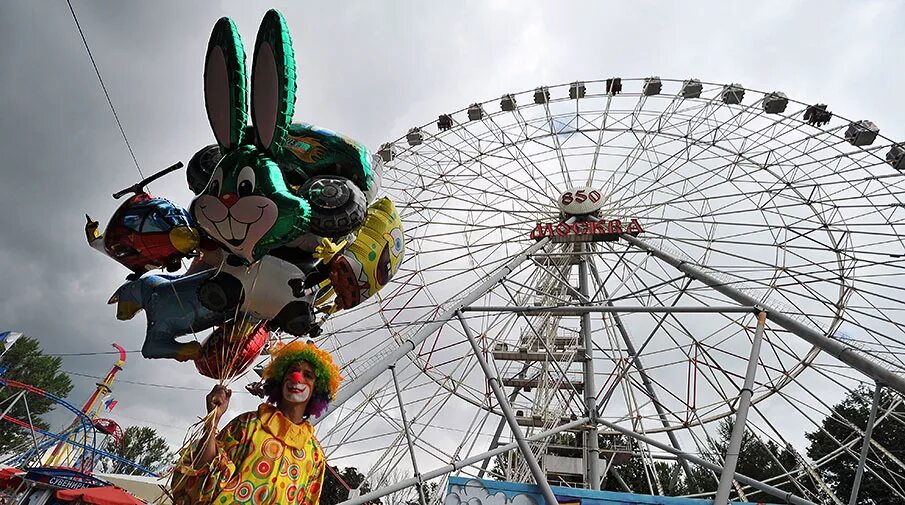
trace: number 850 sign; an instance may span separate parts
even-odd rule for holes
[[[560,196],[559,203],[561,209],[565,214],[577,215],[590,214],[598,210],[603,206],[602,197],[599,191],[592,187],[580,187],[569,189]]]

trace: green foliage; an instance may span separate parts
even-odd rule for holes
[[[863,439],[863,431],[866,427],[873,396],[873,389],[863,387],[853,391],[842,401],[832,408],[838,415],[829,415],[821,423],[820,428],[805,435],[809,442],[807,453],[812,460],[817,461],[839,450],[840,444],[847,444],[851,452],[834,457],[819,468],[821,476],[837,496],[846,501],[850,495]],[[868,465],[874,473],[865,471],[859,492],[858,504],[905,505],[905,501],[891,493],[890,489],[880,480],[901,485],[901,473],[892,473],[887,469],[898,467],[884,454],[874,450],[869,452]],[[905,445],[905,426],[894,418],[905,416],[905,407],[899,403],[887,420],[876,423],[871,438],[901,459]],[[881,393],[877,419],[898,399],[888,388]]]
[[[742,443],[739,451],[740,455],[734,472],[768,483],[772,486],[800,496],[804,493],[787,477],[776,477],[791,472],[795,473],[800,467],[794,448],[787,443],[783,448],[771,440],[765,441],[747,429],[742,436]],[[707,440],[711,452],[703,457],[721,466],[732,435],[733,420],[725,419],[718,426],[716,439]],[[702,492],[713,492],[717,490],[719,477],[711,471],[701,467],[694,467],[689,485]],[[744,493],[748,501],[776,502],[776,497],[757,490],[749,490]],[[814,493],[816,488],[808,477],[804,479],[798,478],[798,484],[807,492]],[[733,487],[730,497],[738,498]]]
[[[328,469],[326,470],[319,503],[322,505],[335,505],[348,499],[348,490],[331,471]],[[353,489],[360,487],[361,495],[371,491],[369,483],[364,482],[365,476],[358,471],[356,467],[346,467],[341,470],[337,467],[332,467],[336,471],[349,487]]]
[[[718,475],[705,468],[689,464],[691,475],[685,475],[677,462],[654,461],[652,465],[646,464],[638,454],[638,445],[623,436],[600,435],[598,442],[601,453],[608,461],[612,458],[614,472],[607,472],[601,484],[603,490],[624,492],[628,490],[635,493],[672,496],[679,496],[698,493],[715,492],[718,485]],[[796,453],[790,445],[781,446],[770,440],[764,440],[747,429],[743,434],[740,457],[735,471],[761,481],[767,481],[773,486],[798,495],[806,495],[813,499],[817,496],[816,487],[809,478],[799,478],[797,486],[786,477],[775,478],[791,472],[796,475],[801,470]],[[721,465],[726,453],[733,426],[732,420],[728,419],[719,424],[714,438],[709,440],[703,457]],[[775,497],[756,490],[746,490],[745,499],[754,502],[776,502]],[[566,433],[553,440],[553,445],[580,447],[580,441],[572,434]],[[499,456],[495,461],[494,470],[496,478],[504,478],[509,460]],[[521,463],[521,455],[512,451],[508,456],[515,464]],[[739,500],[733,488],[732,499]],[[564,456],[581,457],[579,453]],[[605,465],[605,460],[601,459],[601,470]]]
[[[438,484],[434,482],[426,483],[423,487],[424,496],[426,501],[424,502],[429,504],[434,502],[431,501],[434,496],[437,495],[438,488]],[[417,496],[407,501],[406,501],[404,505],[420,505],[420,501]]]
[[[661,494],[669,496],[675,496],[687,494],[685,484],[680,475],[676,474],[678,466],[676,463],[669,463],[660,461],[654,462],[654,475],[649,466],[644,465],[640,457],[633,457],[627,462],[619,465],[615,465],[615,469],[632,492],[646,494]],[[625,492],[626,490],[613,475],[606,475],[601,490]]]
[[[645,464],[639,456],[632,456],[628,461],[619,463],[633,448],[637,453],[637,446],[626,437],[621,435],[600,435],[598,441],[601,452],[606,458],[614,458],[614,468],[624,482],[632,492],[639,493],[675,496],[686,494],[686,489],[679,466],[675,463],[669,463],[661,461],[655,461],[652,468]],[[622,492],[627,491],[616,477],[608,472],[604,477],[601,489]],[[601,470],[604,468],[601,461]]]
[[[175,454],[167,443],[154,429],[149,427],[131,426],[124,431],[121,445],[111,438],[107,440],[104,450],[120,456],[158,473],[164,472],[175,460]],[[134,475],[141,474],[141,471],[121,462],[113,462],[105,459],[100,465],[102,472]]]
[[[73,386],[68,376],[60,371],[61,358],[48,356],[44,354],[37,340],[31,337],[23,336],[11,346],[0,361],[0,366],[7,368],[4,377],[40,388],[59,397],[64,398],[69,394]],[[33,424],[43,429],[49,429],[48,423],[41,417],[56,406],[51,400],[27,394],[28,410],[23,401],[19,400],[8,415],[28,423],[28,412],[31,413]],[[0,454],[14,451],[30,440],[29,432],[25,429],[8,422],[0,422]],[[10,398],[19,394],[20,390],[9,388],[0,388],[0,412],[6,409]]]

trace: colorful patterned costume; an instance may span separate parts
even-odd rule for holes
[[[237,503],[264,504],[318,504],[326,466],[324,455],[310,423],[294,424],[275,407],[265,403],[259,406],[257,412],[247,412],[232,420],[218,435],[218,455],[205,468],[195,469],[192,464],[194,454],[185,453],[174,474],[173,498],[176,505],[224,505]]]

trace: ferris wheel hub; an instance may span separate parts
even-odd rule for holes
[[[595,215],[600,211],[603,205],[603,198],[601,192],[597,189],[591,186],[579,186],[569,188],[559,196],[558,200],[560,209],[565,217]]]

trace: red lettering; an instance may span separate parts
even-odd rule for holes
[[[588,196],[591,201],[595,203],[599,201],[601,197],[600,193],[596,190],[594,190],[590,192]]]
[[[561,199],[561,203],[565,205],[567,205],[573,202],[573,196],[571,192],[567,192],[562,195]]]
[[[570,224],[565,222],[553,223],[536,223],[530,234],[531,239],[539,240],[546,237],[586,236],[591,240],[616,240],[620,234],[625,233],[636,236],[644,231],[642,226],[638,219],[632,218],[626,224],[624,230],[622,221],[618,219],[607,220],[603,219],[596,221],[581,221]]]
[[[587,200],[587,196],[584,191],[585,190],[577,190],[575,194],[575,199],[578,204],[585,202]]]
[[[537,223],[534,229],[531,231],[530,236],[531,239],[539,239],[544,237],[544,231],[542,223]]]
[[[631,234],[636,236],[644,231],[640,223],[637,219],[631,219],[630,222],[626,228],[626,233]]]

